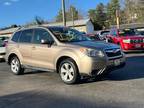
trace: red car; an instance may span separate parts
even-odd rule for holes
[[[108,34],[107,37],[108,42],[110,42],[120,45],[124,52],[135,51],[144,51],[144,37],[138,34],[138,32],[134,29],[111,29],[110,32],[109,36]]]

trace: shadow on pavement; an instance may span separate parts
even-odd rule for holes
[[[141,56],[135,55],[133,56],[127,57],[127,65],[122,69],[114,71],[110,74],[107,76],[108,80],[113,80],[117,81],[128,80],[139,79],[144,78],[144,56]]]
[[[57,93],[48,93],[32,91],[27,91],[29,92],[23,92],[9,95],[1,96],[0,99],[0,108],[124,108],[131,104],[124,102],[123,103],[113,102],[115,101],[107,103],[102,100],[98,98],[95,100],[96,99],[92,99],[88,100],[86,96],[86,98],[77,98],[80,96],[73,97],[75,96],[65,95],[60,95]],[[84,97],[83,95],[82,97]]]

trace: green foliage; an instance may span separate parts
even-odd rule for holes
[[[89,16],[91,19],[93,21],[95,30],[100,29],[101,29],[106,26],[106,20],[107,18],[106,17],[105,6],[101,3],[97,5],[96,9],[90,9],[88,12]]]
[[[74,6],[70,6],[70,7],[66,12],[66,20],[68,21],[72,21],[74,19],[75,20],[82,19],[82,16]],[[56,22],[62,22],[63,21],[63,17],[62,10],[59,10],[58,15],[56,17]]]

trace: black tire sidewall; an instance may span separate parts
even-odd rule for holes
[[[79,73],[76,63],[75,64],[74,60],[70,59],[66,59],[64,60],[60,63],[60,64],[58,69],[60,77],[63,82],[67,84],[73,84],[78,82],[79,78]],[[61,78],[61,71],[60,71],[63,64],[64,64],[67,63],[71,64],[72,68],[73,66],[74,72],[74,76],[72,80],[70,81],[66,81]]]
[[[14,56],[16,57],[12,57],[11,62],[10,60],[10,65],[11,67],[11,63],[14,59],[17,60],[18,64],[18,71],[16,73],[11,70],[13,74],[18,75],[24,74],[23,73],[23,69],[21,68],[21,64],[18,58],[19,57]]]

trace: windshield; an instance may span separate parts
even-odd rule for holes
[[[122,29],[124,30],[119,30],[119,35],[124,36],[133,36],[138,35],[140,34],[136,31],[138,30],[132,29]]]
[[[102,30],[101,35],[103,35],[105,36],[109,34],[109,31],[103,31]]]
[[[56,37],[59,41],[64,42],[74,42],[87,41],[91,40],[91,39],[85,36],[80,32],[74,29],[67,28],[63,27],[50,27],[49,29]]]

